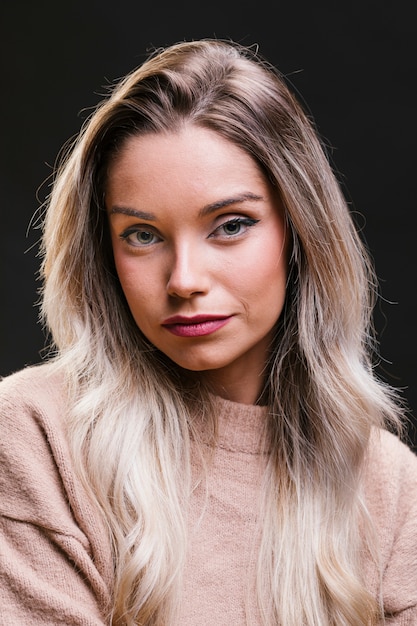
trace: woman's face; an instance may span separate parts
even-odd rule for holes
[[[286,239],[282,207],[274,191],[253,159],[245,152],[213,131],[190,125],[177,132],[145,135],[129,138],[110,166],[106,188],[106,202],[116,269],[131,312],[140,330],[156,347],[182,368],[193,371],[212,385],[217,394],[245,404],[255,402],[263,385],[263,372],[275,325],[283,309],[287,271]]]

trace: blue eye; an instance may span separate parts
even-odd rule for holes
[[[225,234],[230,235],[234,235],[238,234],[241,230],[242,226],[242,222],[241,221],[236,219],[236,220],[231,221],[226,223],[222,226],[225,233]]]
[[[126,241],[131,245],[136,247],[147,246],[151,244],[156,243],[159,239],[156,234],[151,231],[143,229],[137,227],[133,227],[128,229],[121,234],[121,238]]]
[[[214,233],[218,233],[222,234],[221,231],[228,237],[231,237],[239,235],[246,231],[247,229],[256,224],[259,220],[243,217],[236,217],[224,223],[217,227]]]
[[[153,240],[155,236],[153,233],[146,231],[137,231],[135,234],[135,240],[136,240],[141,244],[147,244],[152,243]]]

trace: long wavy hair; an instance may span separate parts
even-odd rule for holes
[[[135,324],[124,297],[114,267],[103,198],[108,167],[130,136],[172,131],[187,123],[212,130],[249,153],[281,196],[291,240],[286,302],[276,328],[273,354],[267,365],[263,397],[269,408],[268,435],[270,454],[263,490],[262,536],[257,577],[257,597],[265,625],[306,626],[353,626],[373,623],[378,617],[379,603],[367,592],[361,573],[361,553],[369,549],[378,560],[361,493],[361,474],[371,429],[400,423],[401,412],[396,392],[374,376],[375,341],[371,316],[377,293],[377,282],[369,255],[356,229],[345,199],[314,125],[278,71],[252,49],[227,41],[211,39],[179,43],[150,55],[143,64],[112,87],[63,154],[57,166],[45,217],[42,250],[43,301],[42,314],[56,346],[56,364],[65,370],[69,386],[68,433],[77,469],[105,520],[112,543],[115,573],[114,601],[109,610],[109,624],[173,624],[178,601],[187,543],[185,512],[191,488],[190,442],[199,443],[191,428],[197,410],[215,437],[215,416],[211,414],[208,391],[185,380],[183,373],[146,339]]]

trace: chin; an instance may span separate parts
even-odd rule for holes
[[[194,363],[174,361],[181,369],[191,372],[197,372],[195,373],[201,372],[222,369],[223,365],[215,364],[210,363],[212,362],[207,362],[196,364]]]
[[[214,359],[203,359],[205,358],[197,359],[176,359],[169,357],[176,365],[182,369],[186,370],[190,372],[200,372],[220,370],[228,366],[231,363],[228,361],[225,362]]]

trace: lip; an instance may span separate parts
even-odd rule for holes
[[[180,337],[198,337],[212,334],[227,324],[230,320],[232,316],[217,315],[213,314],[208,315],[200,314],[200,315],[189,317],[178,315],[167,318],[161,325],[173,334]]]

